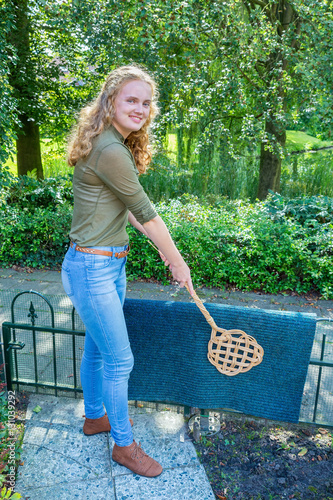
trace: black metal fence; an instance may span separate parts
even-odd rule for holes
[[[12,390],[14,386],[18,390],[25,388],[30,390],[49,389],[57,396],[61,391],[72,392],[76,398],[78,393],[82,393],[79,377],[79,369],[83,348],[85,331],[75,328],[79,320],[73,307],[70,314],[70,325],[68,314],[57,318],[54,308],[50,301],[40,293],[32,291],[25,291],[15,295],[10,307],[11,321],[3,323],[2,327],[5,358],[5,367],[8,390]],[[29,302],[25,301],[29,293]],[[64,323],[64,328],[58,325]]]
[[[67,308],[66,314],[56,311],[48,298],[37,292],[31,291],[25,291],[16,295],[11,302],[10,307],[11,321],[5,321],[2,326],[7,386],[8,390],[24,390],[60,395],[72,393],[76,398],[82,391],[80,383],[79,369],[83,352],[85,334],[83,324],[73,308]],[[320,425],[333,426],[333,320],[322,318],[317,320],[317,330],[304,391],[300,422],[314,423]]]

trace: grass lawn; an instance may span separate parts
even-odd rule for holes
[[[289,151],[306,150],[316,149],[324,147],[333,146],[333,141],[322,141],[303,132],[299,131],[287,131],[287,137],[286,146]]]

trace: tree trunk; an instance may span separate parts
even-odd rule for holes
[[[283,36],[292,24],[296,28],[296,32],[299,33],[301,24],[293,7],[288,1],[283,0],[274,2],[266,2],[266,14],[273,27],[276,26],[277,34],[280,38],[281,50],[277,49],[271,53],[266,64],[267,74],[271,74],[272,70],[280,60],[281,64],[281,71],[278,77],[279,82],[279,96],[283,103],[284,113],[287,109],[286,93],[282,81],[282,77],[288,66],[288,60],[283,53]],[[282,160],[279,155],[273,151],[265,150],[265,144],[262,142],[261,147],[259,181],[257,196],[260,201],[267,197],[269,190],[279,193],[280,187],[281,165]],[[265,127],[266,134],[274,139],[284,148],[286,141],[286,130],[274,123],[274,115],[271,120],[266,120]],[[296,36],[289,44],[295,48],[298,44]]]
[[[29,172],[36,171],[36,175],[38,179],[44,179],[41,156],[40,143],[39,126],[33,120],[29,120],[26,115],[21,115],[20,120],[22,124],[22,128],[17,135],[16,145],[17,151],[17,167],[18,175],[25,175]]]
[[[259,181],[257,196],[258,200],[264,200],[267,196],[270,190],[275,192],[279,192],[280,188],[281,164],[281,159],[276,153],[264,148],[266,147],[262,142],[261,147]],[[284,147],[286,140],[286,130],[278,131],[271,121],[267,120],[265,126],[266,133],[275,137],[281,146]]]
[[[9,83],[13,87],[15,96],[18,102],[18,108],[22,114],[19,117],[22,126],[16,130],[17,136],[17,165],[18,175],[23,175],[36,169],[38,178],[43,178],[43,174],[40,145],[39,127],[37,123],[38,117],[35,110],[38,108],[36,94],[36,78],[34,65],[31,60],[30,41],[30,26],[28,0],[13,0],[15,27],[8,36],[8,42],[16,49],[16,58],[11,57],[9,65]]]

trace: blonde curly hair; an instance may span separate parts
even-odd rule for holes
[[[140,80],[149,84],[152,89],[152,98],[149,115],[146,121],[140,130],[133,132],[126,138],[125,143],[131,151],[134,157],[137,168],[140,173],[144,173],[151,160],[152,156],[151,150],[149,144],[149,127],[154,117],[158,113],[156,84],[152,77],[144,70],[138,66],[134,65],[118,67],[110,73],[102,87],[100,92],[96,99],[90,104],[83,108],[80,113],[78,122],[72,133],[68,145],[68,156],[67,161],[70,166],[75,166],[80,159],[88,156],[92,149],[92,140],[111,125],[114,115],[114,101],[120,90],[127,82],[134,80]]]

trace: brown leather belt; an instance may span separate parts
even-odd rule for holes
[[[120,252],[115,252],[100,250],[93,248],[81,247],[77,245],[76,244],[75,249],[76,250],[85,253],[97,255],[101,255],[111,257],[114,255],[117,258],[123,258],[127,256],[130,250],[130,246],[128,245],[126,249],[124,251]],[[73,248],[73,242],[70,243],[71,248]]]

